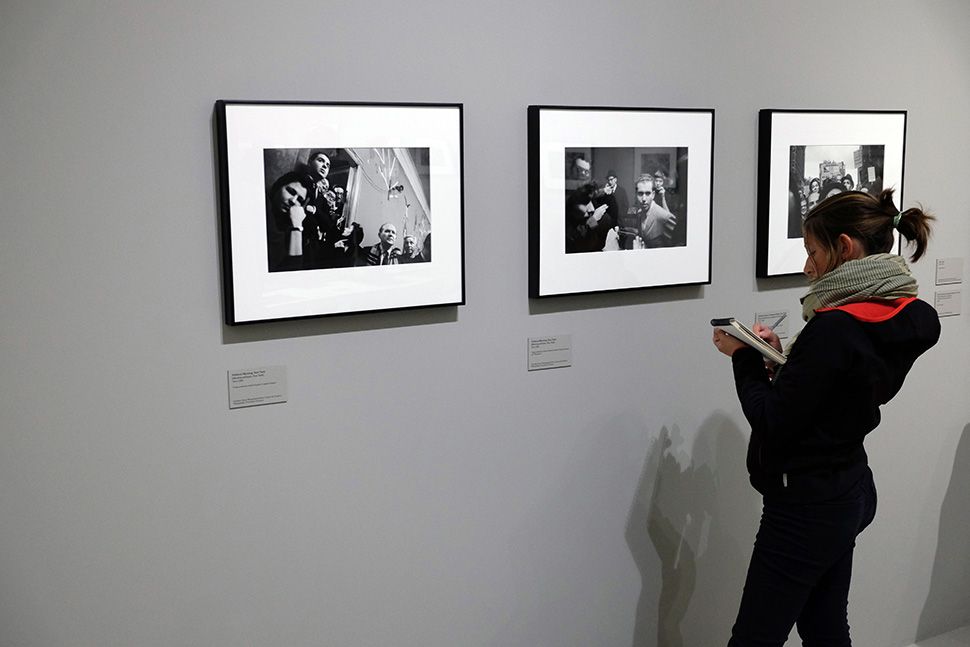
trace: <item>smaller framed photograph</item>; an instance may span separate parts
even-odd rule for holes
[[[907,113],[903,111],[860,111],[782,110],[764,109],[759,112],[759,152],[757,252],[756,274],[761,278],[801,274],[805,260],[801,223],[810,210],[827,197],[846,191],[880,192],[885,188],[894,187],[897,205],[902,205],[906,125]]]
[[[534,298],[666,286],[710,283],[712,210],[714,110],[689,109],[547,106],[528,107],[530,248],[530,296]]]
[[[462,104],[400,104],[218,101],[215,106],[218,142],[225,318],[227,325],[464,303],[462,144]]]

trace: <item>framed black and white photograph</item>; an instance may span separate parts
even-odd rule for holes
[[[530,106],[528,110],[530,247],[530,297],[541,297],[679,285],[710,283],[714,110],[690,109]]]
[[[830,196],[847,191],[860,191],[877,194],[885,188],[895,187],[897,204],[902,204],[906,123],[907,113],[902,111],[807,111],[760,110],[759,121],[758,232],[757,277],[767,277],[800,274],[804,268],[805,256],[801,222],[817,204]]]
[[[462,147],[462,106],[458,104],[399,104],[217,101],[216,112],[219,153],[225,319],[229,325],[267,321],[464,303]]]

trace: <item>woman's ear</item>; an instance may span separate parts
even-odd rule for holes
[[[839,235],[838,241],[839,255],[842,262],[855,259],[861,258],[865,255],[863,247],[860,242],[844,233]]]

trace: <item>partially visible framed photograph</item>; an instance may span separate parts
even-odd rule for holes
[[[710,283],[712,207],[714,110],[686,109],[547,106],[528,106],[530,249],[530,296],[534,298],[596,292]]]
[[[846,191],[862,191],[874,194],[894,186],[897,205],[902,205],[906,123],[906,111],[810,111],[764,109],[759,112],[759,157],[758,190],[757,276],[761,278],[800,274],[806,262],[801,223],[810,210],[827,197]]]
[[[462,104],[401,104],[222,101],[216,102],[222,235],[225,320],[228,325],[344,314],[464,303]]]

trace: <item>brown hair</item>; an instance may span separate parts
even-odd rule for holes
[[[914,262],[924,255],[931,232],[930,222],[936,220],[934,216],[923,211],[922,206],[906,209],[900,213],[893,201],[893,189],[889,188],[882,191],[878,196],[858,191],[850,191],[834,195],[824,200],[808,213],[803,223],[803,233],[809,234],[824,248],[835,254],[839,235],[844,233],[862,243],[867,255],[891,251],[893,243],[893,233],[894,227],[915,248],[911,258]],[[901,214],[898,225],[893,227],[896,215]]]

